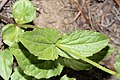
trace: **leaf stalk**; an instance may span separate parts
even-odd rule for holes
[[[79,58],[92,65],[108,73],[116,76],[117,74],[117,72],[116,72],[104,67],[97,63],[87,58],[76,54]]]

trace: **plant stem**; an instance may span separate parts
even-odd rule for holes
[[[17,25],[18,27],[27,28],[36,28],[37,26],[26,24],[24,25]]]
[[[117,72],[116,72],[104,67],[97,63],[85,57],[79,55],[79,58],[83,60],[96,67],[108,73],[113,75],[117,75]]]

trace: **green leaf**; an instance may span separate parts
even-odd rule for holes
[[[0,67],[1,65],[0,71],[0,75],[4,78],[2,79],[9,80],[9,78],[12,72],[12,71],[13,57],[11,52],[7,49],[3,51],[0,51]]]
[[[18,63],[21,69],[24,70],[24,73],[30,76],[33,76],[38,79],[45,78],[49,78],[55,76],[60,75],[61,72],[63,68],[64,67],[55,61],[53,62],[54,61],[50,61],[38,60],[37,57],[36,57],[30,53],[29,52],[23,45],[19,43],[20,44],[14,44],[10,49],[13,54],[17,60]]]
[[[36,11],[34,5],[30,2],[32,1],[26,0],[18,0],[18,2],[17,0],[13,6],[13,8],[12,13],[15,20],[17,24],[23,24],[31,22],[36,16]]]
[[[68,35],[67,34],[60,40],[55,44],[56,46],[65,51],[68,53],[69,53],[69,55],[76,59],[80,59],[75,55],[85,56],[83,57],[89,57],[103,49],[104,47],[108,45],[109,40],[108,37],[100,33],[86,30],[76,30],[76,31]]]
[[[104,59],[108,54],[110,54],[109,50],[112,49],[108,46],[107,46],[100,51],[92,56],[88,57],[89,59],[93,61],[98,63]]]
[[[119,72],[116,76],[116,77],[120,79],[120,74]]]
[[[58,60],[59,63],[61,63],[61,65],[66,66],[78,71],[81,70],[87,70],[91,68],[93,66],[85,62],[80,60],[70,59],[60,57]]]
[[[21,28],[17,27],[16,28],[14,24],[9,24],[7,25],[2,28],[2,32],[3,42],[6,44],[10,46],[16,42],[18,42],[18,35],[22,33],[23,31]]]
[[[19,68],[15,68],[15,72],[11,75],[11,80],[37,80],[35,78],[28,76],[25,74],[24,74],[23,70],[18,67]]]
[[[66,76],[68,75],[64,75],[60,80],[77,80],[74,78],[70,78]]]
[[[32,54],[38,57],[38,59],[47,60],[54,60],[58,58],[58,53],[56,48],[54,44],[55,44],[58,39],[61,38],[61,35],[57,30],[48,28],[35,28],[34,31],[30,32],[26,32],[19,36],[20,41],[30,52]]]

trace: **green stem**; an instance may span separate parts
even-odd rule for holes
[[[117,73],[116,72],[104,67],[97,63],[85,57],[78,55],[80,59],[81,59],[96,67],[108,73],[113,75],[117,75]]]
[[[26,24],[24,25],[17,25],[18,27],[27,28],[36,28],[37,26]]]

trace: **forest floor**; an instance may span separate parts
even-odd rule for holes
[[[110,38],[110,42],[116,50],[115,51],[109,58],[104,59],[102,65],[112,70],[114,70],[113,64],[114,64],[116,58],[116,54],[118,54],[118,49],[120,49],[120,0],[31,0],[35,6],[37,10],[37,16],[35,20],[31,23],[37,26],[44,27],[53,27],[59,30],[63,33],[68,32],[70,32],[77,29],[82,29],[93,30],[99,32],[100,32],[106,35]],[[61,75],[62,77],[62,75],[67,73],[69,75],[67,76],[72,76],[77,78],[77,80],[118,80],[113,76],[102,71],[94,67],[92,67],[94,68],[88,71],[75,71],[69,68],[64,68],[64,69]],[[13,17],[12,14],[12,7],[14,3],[17,0],[0,0],[0,33],[3,26],[9,23],[14,23]],[[0,35],[0,48],[3,49],[4,49],[4,45],[2,41],[2,35]],[[51,78],[51,80],[59,80],[59,76]]]

